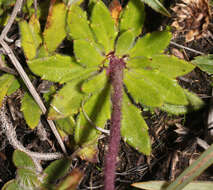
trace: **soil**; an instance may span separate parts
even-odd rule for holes
[[[201,110],[184,115],[177,116],[171,115],[156,109],[151,113],[147,111],[143,113],[149,127],[149,132],[151,137],[153,150],[151,156],[145,156],[141,154],[127,144],[121,141],[118,161],[116,183],[116,189],[123,190],[133,189],[130,185],[136,182],[152,180],[173,180],[205,150],[197,144],[197,138],[201,138],[211,144],[212,140],[208,138],[207,131],[207,122],[208,112],[210,105],[212,78],[197,68],[195,70],[183,77],[178,78],[179,84],[184,88],[196,93],[205,102],[205,106]],[[27,126],[20,111],[20,98],[22,92],[15,94],[11,99],[10,105],[14,108],[14,122],[19,140],[27,147],[32,150],[40,152],[50,152],[60,149],[51,132],[48,127],[44,125],[47,131],[48,140],[41,141],[36,129],[31,131]],[[102,189],[103,179],[104,156],[107,148],[107,136],[99,140],[99,151],[97,163],[91,163],[84,161],[77,157],[73,159],[72,166],[77,167],[84,171],[85,175],[79,186],[78,190],[89,189]],[[12,161],[13,149],[4,135],[3,131],[0,131],[0,188],[8,181],[16,177],[16,169]],[[168,24],[171,24],[171,19],[160,15],[149,8],[146,8],[147,14],[147,18],[143,33],[154,31],[163,28]],[[211,39],[204,38],[186,44],[183,37],[176,37],[173,41],[185,46],[202,52],[206,54],[213,53]],[[187,60],[192,60],[197,54],[190,51],[181,49],[171,44],[167,50],[167,53],[173,54],[177,52]],[[201,180],[213,180],[213,168],[209,167],[198,179]],[[167,8],[176,2],[174,1],[166,1]],[[64,41],[62,51],[66,52],[66,45],[71,46]],[[19,50],[15,50],[22,59],[24,54]],[[18,33],[13,34],[18,39]],[[17,27],[12,31],[17,32]]]

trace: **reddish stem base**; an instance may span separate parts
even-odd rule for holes
[[[109,68],[109,73],[113,90],[111,97],[112,104],[111,125],[109,143],[109,147],[105,162],[105,167],[104,190],[113,190],[115,189],[114,184],[115,179],[116,163],[116,159],[119,149],[120,140],[121,136],[120,134],[121,118],[122,99],[123,87],[123,70],[125,66],[125,64],[123,60],[118,58],[111,54]]]

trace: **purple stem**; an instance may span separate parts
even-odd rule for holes
[[[120,134],[121,118],[122,97],[123,89],[123,70],[125,66],[125,64],[123,60],[118,58],[111,54],[109,68],[109,73],[113,90],[111,97],[112,104],[111,125],[109,141],[109,147],[105,162],[105,170],[104,175],[105,173],[104,184],[104,190],[113,190],[115,189],[114,184],[115,179],[116,163],[116,159],[119,149],[120,140],[121,136]]]

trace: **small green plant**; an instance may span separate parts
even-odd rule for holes
[[[110,119],[110,129],[109,148],[105,163],[105,180],[104,185],[106,190],[113,190],[116,165],[116,158],[119,147],[120,138],[142,153],[147,155],[151,154],[151,145],[148,132],[148,127],[142,116],[142,111],[134,104],[140,104],[151,109],[158,108],[176,114],[182,114],[193,109],[199,109],[203,103],[197,96],[181,88],[174,78],[184,75],[194,69],[194,65],[170,55],[162,54],[172,38],[169,30],[153,32],[140,37],[145,18],[144,5],[140,0],[130,0],[121,12],[117,19],[113,19],[109,10],[103,2],[98,0],[90,0],[87,13],[80,6],[81,1],[73,2],[69,1],[65,3],[58,0],[51,2],[45,27],[43,33],[40,28],[39,16],[31,15],[28,21],[22,19],[19,23],[21,38],[21,44],[29,67],[32,72],[42,78],[60,84],[54,86],[48,94],[44,95],[47,101],[54,95],[50,103],[48,119],[55,120],[61,130],[74,137],[75,143],[82,148],[77,154],[82,158],[92,161],[96,161],[98,139],[101,133],[97,128],[104,128],[106,121]],[[27,123],[32,129],[38,125],[41,113],[39,108],[34,102],[31,96],[26,92],[22,102],[22,110]],[[10,94],[20,87],[14,76],[6,74],[0,77],[1,96],[0,101],[2,103],[3,97]],[[73,51],[70,49],[70,54],[74,53],[74,57],[57,53],[57,49],[65,37],[73,42]],[[143,1],[158,11],[167,15],[169,14],[161,4],[157,1]],[[60,89],[55,88],[60,85]],[[78,117],[74,120],[74,116]]]
[[[2,189],[3,190],[28,190],[32,189],[33,190],[37,189],[48,190],[52,189],[59,190],[63,190],[67,189],[74,190],[83,176],[83,173],[77,169],[75,169],[70,173],[69,174],[69,169],[71,162],[70,160],[66,158],[54,161],[41,173],[36,172],[36,166],[33,161],[32,158],[23,152],[18,150],[15,150],[13,154],[13,161],[15,165],[17,168],[17,172],[16,179],[11,180],[6,183]],[[62,180],[60,184],[55,185],[58,179],[63,178],[61,177],[67,176],[66,178]]]

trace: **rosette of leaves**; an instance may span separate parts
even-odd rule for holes
[[[97,150],[97,142],[101,132],[95,128],[104,128],[107,121],[111,117],[113,105],[111,102],[111,91],[115,92],[115,85],[112,89],[112,81],[116,82],[116,77],[110,66],[113,62],[115,66],[119,63],[122,71],[121,85],[120,92],[123,92],[121,110],[122,114],[121,127],[121,135],[123,140],[142,153],[149,155],[151,151],[151,145],[148,133],[148,127],[142,116],[142,111],[134,104],[140,104],[151,109],[158,108],[176,114],[181,114],[193,109],[197,109],[202,105],[202,101],[195,95],[181,88],[175,79],[179,76],[183,75],[193,70],[194,66],[186,61],[177,58],[173,56],[163,54],[164,50],[168,45],[172,36],[168,30],[150,33],[140,37],[145,18],[144,5],[140,0],[130,0],[123,10],[118,9],[119,13],[115,14],[113,13],[117,11],[112,8],[110,12],[103,2],[98,0],[89,1],[88,12],[84,11],[80,6],[81,1],[71,3],[67,6],[59,0],[51,0],[46,24],[43,33],[40,28],[39,18],[32,15],[28,22],[24,20],[19,22],[21,38],[21,44],[29,67],[33,73],[39,76],[43,79],[59,83],[60,87],[55,94],[50,104],[48,118],[56,121],[60,128],[67,133],[74,136],[75,143],[82,147],[78,153],[83,159],[87,159],[91,161],[95,161]],[[27,113],[28,108],[33,105],[31,97],[26,94],[22,102],[22,108],[26,121],[33,129],[39,121],[39,117],[41,113],[38,107],[33,109],[33,116]],[[57,49],[65,37],[73,42],[73,50],[74,56],[64,55],[57,53]],[[13,80],[14,79],[7,75],[5,80],[1,81],[5,88],[4,93],[0,98],[6,95]],[[117,15],[115,19],[110,13]],[[78,116],[75,122],[73,116]],[[149,2],[159,2],[157,0]],[[153,7],[156,4],[151,3]],[[115,76],[113,80],[111,76]]]
[[[72,4],[67,10],[64,3],[57,1],[51,4],[47,23],[43,33],[40,32],[39,24],[33,16],[29,23],[25,21],[20,23],[20,29],[22,36],[22,44],[30,69],[36,74],[47,80],[63,84],[62,88],[55,94],[50,105],[48,117],[54,120],[65,119],[78,113],[75,129],[75,134],[74,138],[76,143],[82,145],[87,145],[83,151],[79,153],[83,158],[93,160],[96,152],[96,148],[97,140],[100,134],[96,127],[104,128],[107,120],[110,119],[112,106],[110,98],[111,84],[109,73],[109,62],[113,57],[123,62],[125,67],[124,70],[123,85],[126,89],[123,96],[122,111],[122,121],[121,134],[124,140],[141,152],[145,154],[150,154],[151,148],[148,132],[148,128],[141,114],[141,110],[134,105],[129,97],[131,96],[135,102],[147,107],[154,108],[159,108],[177,114],[182,114],[193,108],[198,108],[202,103],[198,97],[180,87],[175,78],[191,71],[195,66],[185,61],[172,56],[163,54],[164,49],[168,46],[171,38],[171,34],[168,30],[150,33],[143,36],[142,38],[138,37],[141,33],[145,17],[144,4],[138,0],[131,0],[121,12],[118,19],[113,19],[109,10],[102,1],[90,1],[88,14],[79,6],[80,2]],[[73,42],[74,57],[59,54],[54,52],[66,36]],[[52,35],[56,27],[60,35]]]

